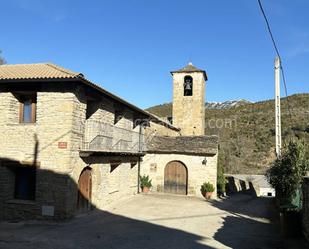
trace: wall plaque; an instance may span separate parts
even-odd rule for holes
[[[66,142],[58,142],[58,148],[63,149],[67,149],[68,143]]]
[[[156,172],[157,170],[157,164],[156,163],[152,163],[151,165],[150,163],[150,171],[152,172]]]

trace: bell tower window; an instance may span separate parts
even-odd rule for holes
[[[193,78],[190,76],[185,76],[184,79],[184,96],[192,96],[193,94]]]

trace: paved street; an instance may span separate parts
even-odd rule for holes
[[[68,222],[60,223],[40,223],[36,222],[18,223],[0,223],[0,249],[29,249],[54,249],[59,248],[82,249],[94,249],[98,248],[115,249],[199,249],[217,248],[258,249],[285,249],[289,248],[298,249],[303,249],[308,246],[298,241],[284,241],[279,235],[277,225],[270,223],[274,215],[270,199],[254,199],[247,195],[236,195],[224,201],[217,201],[207,202],[199,198],[156,194],[138,195],[110,207],[105,211],[96,211],[76,218]]]

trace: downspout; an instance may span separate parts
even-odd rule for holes
[[[140,167],[141,157],[139,154],[138,159],[138,169],[137,184],[137,193],[140,193]],[[138,148],[139,146],[138,152],[141,153],[142,151],[141,141],[142,139],[142,124],[140,124],[139,127],[139,144]]]
[[[140,191],[140,155],[138,158],[138,174],[137,178],[138,176],[137,185],[137,192],[139,195]]]

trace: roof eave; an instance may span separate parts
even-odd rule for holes
[[[170,72],[173,77],[174,72],[175,73],[193,73],[198,72],[203,73],[203,75],[206,82],[208,79],[206,72],[207,71],[201,70],[200,71],[198,70],[194,71],[172,71]]]
[[[142,114],[148,118],[150,118],[152,122],[160,124],[166,127],[175,131],[180,131],[180,129],[174,126],[154,115],[142,109],[141,109],[134,105],[121,98],[116,95],[109,92],[103,88],[93,83],[80,75],[78,75],[73,77],[59,78],[41,78],[19,79],[0,79],[0,83],[7,83],[28,81],[35,82],[45,81],[46,82],[67,81],[74,81],[81,82],[95,89],[104,94],[128,107],[133,110]]]
[[[123,104],[138,112],[139,112],[148,117],[152,119],[150,121],[163,125],[175,131],[180,131],[180,129],[176,127],[175,127],[167,122],[166,122],[158,117],[132,104],[121,98],[116,95],[109,92],[103,88],[91,82],[85,78],[79,78],[81,81],[88,85],[105,94],[111,98],[114,99]]]

